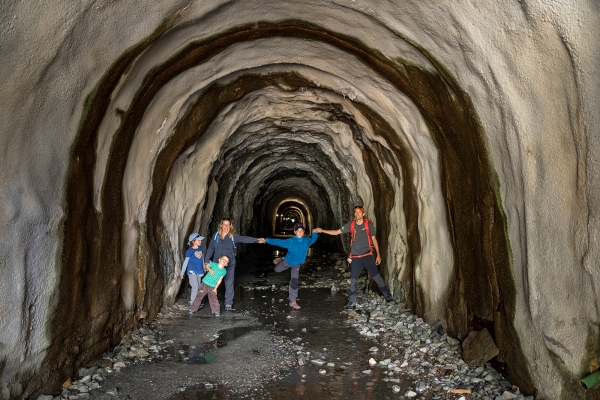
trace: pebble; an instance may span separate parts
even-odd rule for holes
[[[441,398],[453,389],[468,387],[473,390],[469,398],[487,400],[508,398],[517,400],[524,399],[518,388],[511,385],[488,363],[471,370],[462,358],[460,341],[445,334],[440,323],[435,324],[435,329],[420,318],[411,314],[411,310],[402,303],[386,303],[379,293],[364,294],[359,292],[356,315],[347,312],[349,322],[363,337],[375,339],[391,358],[375,362],[374,358],[369,358],[369,365],[373,368],[385,368],[387,382],[400,383],[398,378],[409,379],[416,385],[404,394],[405,399],[421,395],[433,398]],[[379,347],[373,346],[368,351],[373,354],[379,352]],[[362,373],[371,373],[370,369]]]

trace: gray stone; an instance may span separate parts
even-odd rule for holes
[[[463,342],[462,344],[463,350],[463,356],[466,363],[472,368],[483,365],[483,364],[499,354],[499,350],[494,343],[494,342],[486,328],[480,331],[471,331]]]

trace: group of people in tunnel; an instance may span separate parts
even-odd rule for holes
[[[192,314],[202,308],[204,299],[208,297],[211,312],[216,316],[220,316],[220,304],[217,297],[218,288],[224,281],[225,289],[225,310],[232,311],[234,294],[234,280],[236,261],[236,243],[249,243],[268,244],[288,249],[286,255],[273,260],[275,273],[291,269],[291,276],[289,287],[289,306],[296,310],[301,308],[297,301],[299,272],[306,259],[310,246],[316,242],[320,233],[335,236],[345,233],[350,233],[350,254],[348,260],[351,272],[348,304],[344,308],[350,310],[356,308],[358,290],[357,283],[361,271],[365,268],[388,302],[394,300],[378,269],[381,259],[375,225],[365,217],[365,210],[361,205],[353,208],[354,219],[337,230],[313,229],[310,237],[305,236],[305,227],[301,222],[294,225],[294,236],[286,239],[268,238],[258,238],[240,235],[236,232],[229,218],[222,219],[204,254],[201,245],[205,237],[193,232],[188,239],[189,247],[186,252],[180,275],[183,280],[186,270],[191,288],[189,313]]]

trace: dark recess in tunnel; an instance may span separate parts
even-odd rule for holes
[[[446,307],[449,333],[464,338],[472,315],[492,321],[501,355],[509,366],[508,375],[526,394],[535,392],[512,323],[515,310],[515,290],[510,268],[509,253],[502,211],[495,193],[496,187],[473,106],[449,74],[425,50],[419,49],[439,68],[437,73],[421,69],[403,60],[392,61],[354,39],[302,21],[293,20],[274,23],[258,23],[233,29],[201,42],[192,43],[147,75],[116,133],[101,196],[101,214],[94,207],[93,168],[96,162],[95,149],[99,126],[110,102],[110,96],[122,76],[139,54],[164,32],[163,27],[144,42],[125,53],[102,78],[86,105],[71,158],[67,188],[66,217],[58,303],[52,324],[53,340],[44,362],[53,373],[31,384],[39,391],[44,387],[57,387],[80,366],[100,355],[105,349],[105,332],[110,328],[116,341],[127,330],[140,323],[140,315],[152,319],[161,307],[164,278],[170,270],[168,238],[159,216],[164,199],[166,183],[176,158],[203,135],[210,124],[223,108],[253,91],[269,86],[293,90],[316,85],[295,73],[262,75],[247,74],[227,84],[212,84],[186,112],[176,128],[173,137],[159,154],[152,176],[153,191],[148,205],[147,226],[138,227],[148,235],[138,249],[140,268],[146,268],[145,291],[136,291],[136,310],[126,311],[120,299],[120,281],[123,271],[120,254],[123,211],[121,183],[134,134],[148,106],[156,94],[169,80],[235,43],[269,37],[298,37],[328,43],[352,54],[411,98],[427,123],[440,153],[444,195],[456,267]],[[400,161],[405,182],[413,182],[409,151],[384,119],[364,105],[355,103],[376,130],[389,144],[391,152],[375,144],[362,149],[367,171],[373,184],[380,248],[385,252],[392,198],[387,180],[378,160],[390,157]],[[409,274],[404,291],[407,301],[417,312],[422,312],[423,293],[410,277],[420,250],[416,198],[412,183],[403,186],[404,210],[409,234],[407,241]],[[275,200],[289,197],[291,192],[283,191],[253,202],[254,214],[263,215]],[[314,185],[325,207],[317,209],[316,224],[321,218],[332,228],[341,221],[326,220],[333,211],[326,208],[330,202],[323,188]],[[343,212],[350,213],[356,194],[341,193]],[[246,234],[264,232],[264,226],[249,221]],[[345,121],[360,139],[360,127],[349,116]],[[301,198],[304,193],[292,193]],[[308,198],[302,198],[310,206]]]
[[[309,214],[303,205],[297,202],[289,200],[279,206],[276,212],[273,232],[276,234],[292,235],[296,224],[302,224],[307,231],[311,232],[311,226],[307,222],[309,219]],[[267,218],[273,218],[272,215],[266,215]]]

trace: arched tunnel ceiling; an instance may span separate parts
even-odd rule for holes
[[[406,59],[385,57],[356,40],[298,20],[279,23],[237,28],[207,41],[192,42],[171,54],[165,53],[159,39],[134,64],[155,52],[166,56],[139,81],[139,72],[132,66],[112,93],[110,102],[98,130],[100,147],[95,179],[96,204],[100,211],[123,207],[124,217],[120,258],[124,269],[120,284],[125,307],[133,310],[146,294],[135,287],[140,242],[146,229],[150,246],[166,253],[154,257],[163,260],[153,272],[164,279],[166,300],[175,296],[179,282],[169,278],[180,263],[181,244],[192,229],[214,230],[220,217],[229,216],[235,225],[259,236],[256,211],[272,215],[274,211],[258,201],[269,183],[290,177],[286,170],[302,171],[310,178],[284,192],[288,197],[316,195],[322,218],[316,223],[338,227],[347,217],[352,204],[364,203],[371,219],[377,224],[383,255],[390,267],[383,272],[391,287],[401,289],[417,310],[431,319],[447,318],[454,333],[463,337],[467,328],[466,308],[446,316],[447,308],[442,299],[461,288],[449,280],[456,260],[477,276],[477,254],[470,253],[472,236],[481,228],[470,224],[468,207],[449,205],[448,200],[475,205],[485,199],[496,199],[479,127],[468,102],[440,68],[433,65],[423,51],[419,59],[433,71],[411,65]],[[482,317],[491,318],[491,311],[499,301],[496,295],[483,294],[489,302],[478,303]],[[448,232],[448,217],[460,226],[470,226],[466,231]],[[458,177],[458,172],[469,171],[467,180]],[[490,228],[503,237],[503,227]],[[119,188],[119,177],[123,175],[123,187]],[[419,53],[413,45],[410,55]]]
[[[11,274],[2,288],[24,306],[5,317],[14,326],[28,324],[32,339],[24,351],[17,340],[0,333],[0,362],[4,393],[31,394],[44,385],[60,385],[71,370],[99,355],[107,328],[119,335],[173,301],[180,285],[176,278],[187,234],[194,230],[209,235],[223,216],[231,217],[239,233],[260,236],[270,232],[273,214],[285,201],[301,203],[313,225],[336,229],[349,219],[352,206],[362,202],[375,225],[383,259],[381,273],[392,290],[428,321],[442,320],[450,334],[463,339],[475,320],[489,324],[511,379],[526,392],[556,393],[570,386],[598,345],[598,313],[594,301],[599,275],[590,263],[599,250],[594,246],[600,197],[595,168],[598,122],[596,113],[598,53],[587,41],[598,29],[598,12],[590,4],[566,5],[533,1],[480,4],[403,2],[332,2],[304,1],[143,2],[144,14],[124,3],[56,5],[52,12],[18,1],[5,5],[0,16],[9,28],[0,40],[7,52],[0,62],[10,92],[2,97],[19,105],[0,111],[8,134],[5,162],[28,190],[6,196],[7,220],[20,226],[25,233],[5,238],[6,248],[22,248],[15,240],[41,238],[49,258],[22,251],[4,258],[25,271],[33,259],[40,282],[15,282]],[[3,365],[4,347],[14,361],[33,355],[36,360]],[[318,241],[337,251],[348,244],[323,237]],[[49,299],[46,307],[33,307],[34,299]],[[556,293],[567,293],[568,301],[554,301]],[[30,23],[44,13],[43,24]]]

